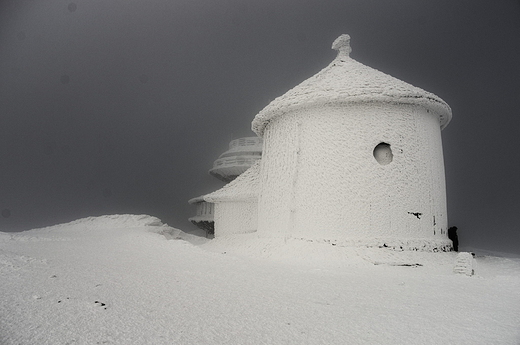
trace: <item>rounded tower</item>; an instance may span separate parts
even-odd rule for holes
[[[337,57],[324,69],[273,101],[257,114],[252,123],[252,130],[264,139],[263,156],[259,171],[258,236],[294,238],[354,245],[390,247],[414,250],[449,250],[452,244],[447,237],[447,217],[445,183],[441,131],[451,120],[451,109],[441,98],[360,63],[351,58],[350,37],[342,34],[333,44],[332,48],[338,51]]]
[[[208,172],[213,176],[227,183],[229,183],[252,166],[255,162],[261,158],[262,154],[262,146],[263,142],[262,138],[256,137],[246,137],[233,140],[229,143],[229,150],[220,155],[218,159],[214,161],[213,168]]]

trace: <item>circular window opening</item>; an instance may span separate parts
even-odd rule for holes
[[[378,163],[382,165],[386,165],[392,162],[393,158],[393,154],[390,145],[386,143],[382,142],[377,145],[374,149],[373,153],[374,157]]]

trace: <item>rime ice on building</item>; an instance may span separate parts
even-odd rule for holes
[[[253,166],[221,189],[204,196],[205,201],[215,204],[214,228],[216,236],[224,236],[245,233],[256,232],[258,221],[257,215],[258,199],[258,191],[259,162],[255,162]]]
[[[188,219],[190,222],[206,232],[206,235],[214,233],[214,204],[205,201],[203,196],[198,196],[200,197],[193,198],[188,201],[189,204],[196,206],[196,215],[191,217]]]
[[[213,167],[209,172],[213,176],[227,183],[233,180],[253,165],[253,163],[260,159],[262,154],[262,146],[263,142],[261,138],[255,137],[247,137],[233,140],[229,144],[229,150],[220,155],[220,157],[214,162]]]
[[[350,37],[342,34],[332,45],[339,54],[326,68],[273,101],[257,114],[252,123],[253,132],[264,139],[262,158],[259,165],[251,168],[241,179],[203,198],[216,203],[216,237],[255,231],[261,237],[293,238],[350,245],[392,247],[413,250],[449,250],[452,244],[447,237],[447,218],[444,167],[441,138],[441,131],[451,120],[451,109],[444,101],[435,95],[359,63],[351,58]]]
[[[227,183],[232,181],[248,169],[257,161],[261,158],[263,138],[255,137],[246,137],[233,140],[229,143],[229,150],[220,155],[218,159],[214,161],[213,168],[208,172],[213,176]],[[190,199],[188,203],[196,206],[196,215],[188,219],[200,228],[206,231],[207,234],[212,234],[214,231],[214,204],[205,200],[203,196]]]

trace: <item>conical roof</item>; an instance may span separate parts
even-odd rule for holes
[[[215,203],[213,202],[234,201],[252,201],[257,200],[258,192],[260,161],[256,161],[251,167],[232,181],[220,189],[204,196],[203,197],[205,201]]]
[[[356,61],[349,56],[351,51],[349,35],[342,35],[334,41],[332,48],[338,51],[337,57],[324,69],[274,100],[256,115],[252,123],[252,129],[257,135],[262,136],[266,126],[271,119],[297,109],[320,106],[341,104],[382,102],[398,104],[416,104],[421,105],[433,111],[438,115],[441,129],[445,127],[451,119],[452,115],[449,105],[437,96]]]

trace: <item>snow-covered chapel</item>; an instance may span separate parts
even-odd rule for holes
[[[451,249],[451,242],[447,236],[447,213],[445,179],[441,135],[441,130],[447,126],[452,116],[450,107],[439,97],[360,63],[351,58],[350,37],[342,34],[331,47],[338,51],[337,57],[321,71],[274,100],[256,115],[252,123],[252,129],[263,141],[263,157],[244,173],[221,189],[204,196],[204,200],[215,204],[215,237],[223,237],[255,232],[257,236],[329,242],[336,245],[382,247],[410,250],[446,251]]]

